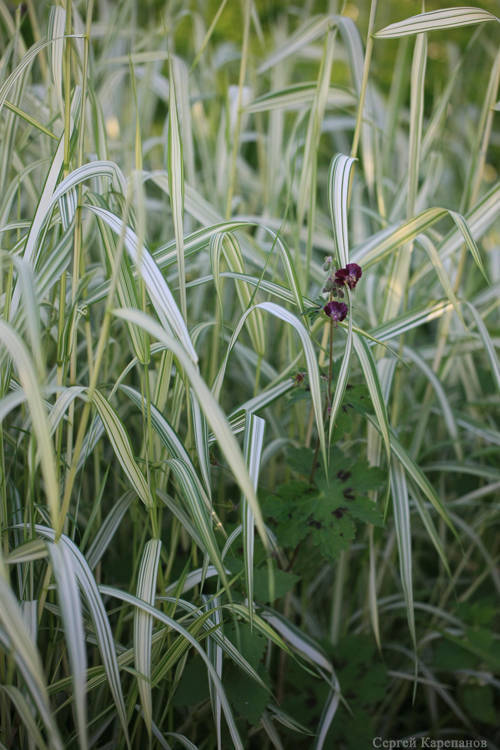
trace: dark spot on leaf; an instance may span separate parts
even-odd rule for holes
[[[347,384],[346,386],[346,390],[352,390],[353,386],[351,384]]]
[[[340,469],[336,476],[342,481],[346,481],[351,475],[351,472],[346,470]]]
[[[311,519],[312,520],[308,521],[308,524],[306,525],[311,526],[317,529],[322,529],[322,524],[318,521],[314,519]]]
[[[347,511],[347,509],[342,507],[332,511],[332,515],[339,519],[342,518],[343,514]]]
[[[348,500],[352,500],[351,501],[355,499],[355,496],[353,488],[346,488],[343,492],[344,497]]]

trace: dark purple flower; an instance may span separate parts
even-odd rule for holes
[[[356,285],[362,274],[362,269],[357,263],[350,263],[345,266],[347,267],[339,269],[335,273],[335,282],[337,286],[342,287],[346,285],[352,290]]]
[[[342,302],[330,301],[325,305],[323,309],[326,315],[336,322],[344,320],[348,312],[348,308],[346,304]]]

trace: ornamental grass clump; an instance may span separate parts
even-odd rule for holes
[[[488,0],[480,8],[376,2],[195,2],[63,0],[15,3],[0,4],[0,750],[80,750],[275,748],[362,750],[384,742],[459,742],[498,747],[498,542],[499,432],[495,409],[500,381],[498,353],[499,142],[497,129],[500,65],[497,8]]]

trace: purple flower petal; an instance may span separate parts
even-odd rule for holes
[[[350,263],[344,268],[338,269],[335,273],[335,284],[340,287],[347,285],[351,290],[354,289],[358,281],[362,274],[362,269],[357,263]]]
[[[348,308],[346,304],[341,302],[331,301],[325,305],[323,309],[326,315],[336,322],[344,320],[347,314]]]

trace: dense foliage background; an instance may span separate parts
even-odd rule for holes
[[[452,3],[334,2],[112,0],[10,3],[0,2],[0,748],[371,748],[374,738],[452,740],[470,747],[498,747],[500,647],[498,637],[498,449],[500,210],[498,99],[500,69],[498,5],[455,9]]]

